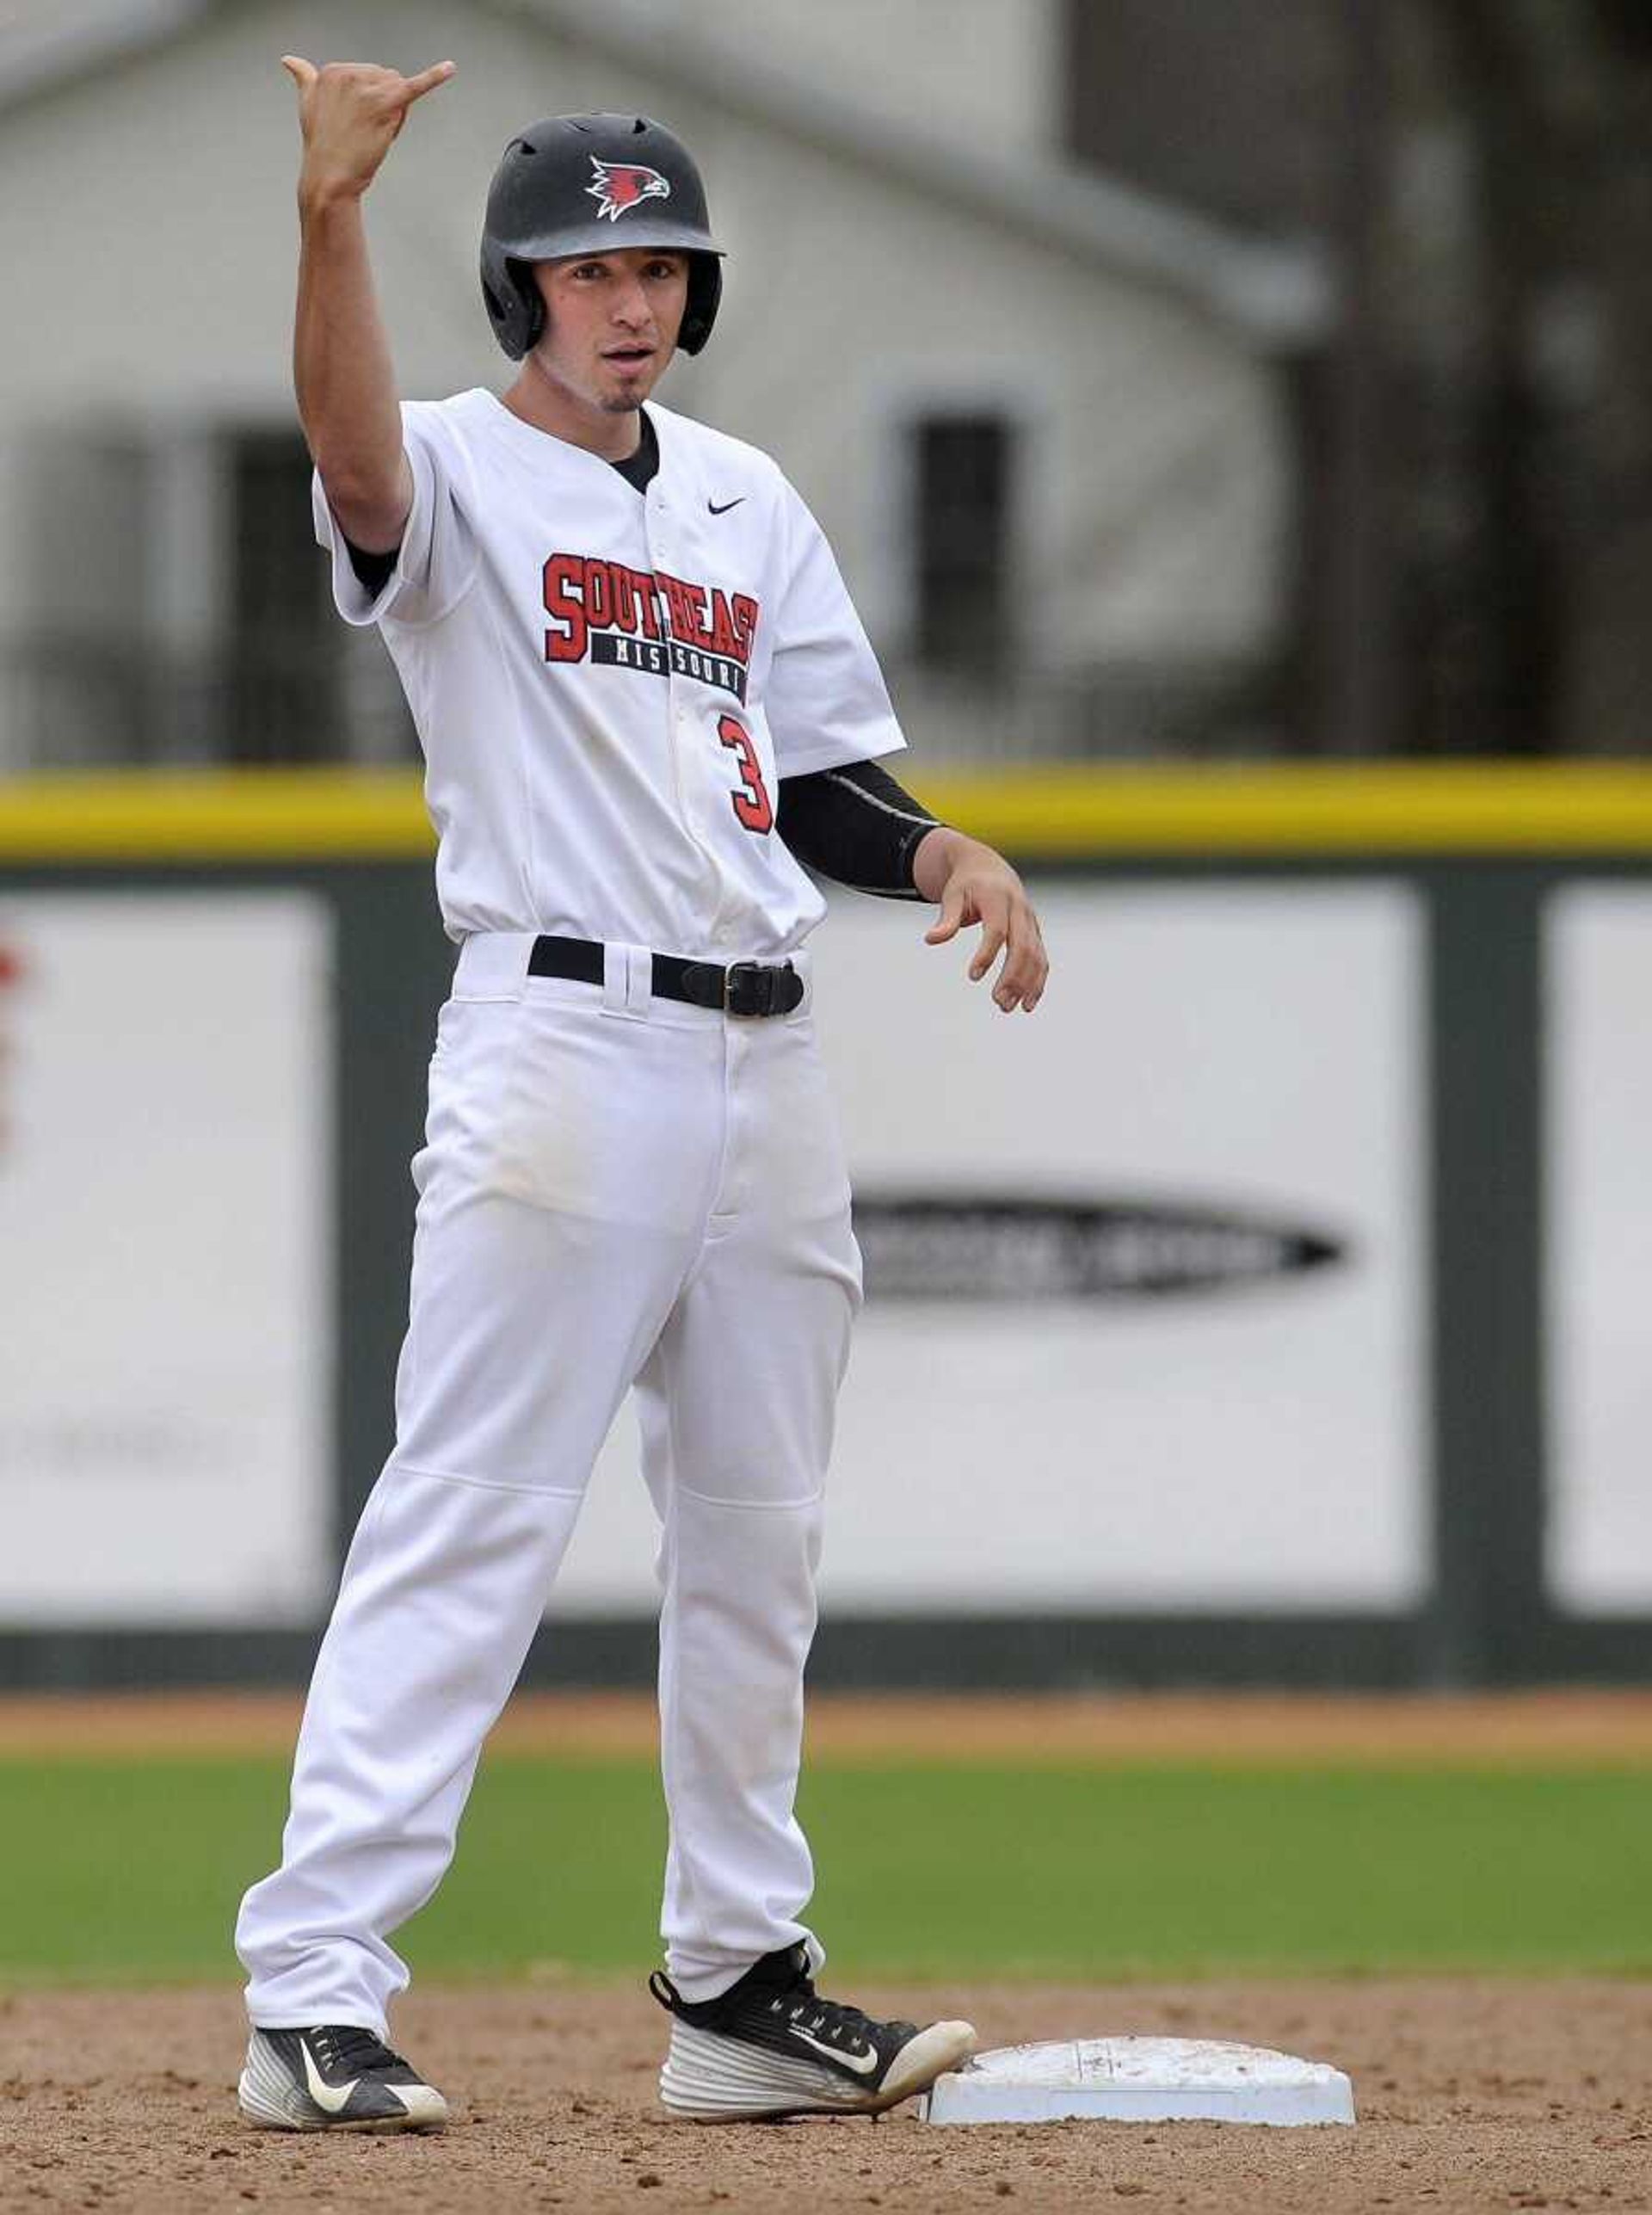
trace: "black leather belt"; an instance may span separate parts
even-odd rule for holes
[[[765,1017],[788,1014],[801,1003],[804,990],[803,979],[790,961],[776,965],[740,961],[727,967],[655,952],[650,955],[652,995],[745,1017]],[[558,977],[601,985],[605,980],[605,950],[601,942],[542,935],[533,943],[527,966],[530,975]]]

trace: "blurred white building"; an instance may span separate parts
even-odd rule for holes
[[[408,737],[385,657],[329,618],[288,380],[298,133],[282,51],[416,67],[451,53],[459,73],[416,109],[369,198],[369,229],[404,392],[425,397],[509,379],[478,299],[476,244],[487,177],[512,132],[551,111],[634,107],[670,122],[700,157],[729,262],[723,319],[706,355],[673,368],[659,397],[773,450],[823,519],[889,669],[913,738],[930,759],[1058,751],[1136,752],[1254,736],[1222,724],[1279,651],[1290,587],[1291,454],[1282,360],[1312,340],[1326,314],[1319,270],[1303,251],[1256,243],[1061,160],[1053,0],[379,0],[329,6],[243,0],[0,0],[0,247],[7,343],[0,350],[0,768],[118,759],[395,755]]]

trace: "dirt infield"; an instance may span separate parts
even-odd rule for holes
[[[1239,2215],[1350,2215],[1369,2210],[1652,2209],[1652,1981],[1443,1978],[865,1989],[853,1996],[885,2013],[970,2014],[986,2044],[1135,2031],[1236,2038],[1334,2062],[1353,2076],[1361,2119],[1354,2130],[1271,2131],[1199,2125],[930,2128],[907,2110],[885,2121],[703,2129],[667,2121],[654,2101],[663,2019],[640,1988],[553,1982],[417,1990],[398,2014],[397,2035],[454,2101],[455,2124],[439,2139],[287,2138],[245,2131],[232,2108],[243,2028],[235,1990],[0,1995],[0,2211],[102,2210],[152,2215],[231,2210],[260,2215],[515,2215],[517,2210],[707,2209],[885,2208],[915,2215],[1008,2204],[1043,2212],[1153,2206]],[[1652,1764],[1652,1694],[1551,1692],[1496,1698],[1161,1695],[988,1700],[817,1697],[811,1705],[811,1754],[829,1761],[1384,1762],[1600,1767]],[[296,1727],[297,1701],[277,1694],[0,1699],[0,1755],[284,1754]],[[635,1757],[654,1748],[652,1704],[632,1695],[538,1695],[515,1700],[493,1743],[518,1752]]]
[[[1031,1762],[1121,1762],[1515,1763],[1561,1767],[1652,1763],[1652,1690],[1581,1688],[1498,1694],[1157,1694],[1016,1695],[811,1694],[808,1713],[811,1756],[849,1761],[977,1760]],[[0,1695],[0,1755],[284,1754],[293,1744],[300,1707],[293,1694],[231,1692]],[[489,1742],[500,1751],[590,1756],[649,1756],[657,1742],[654,1703],[646,1694],[595,1692],[518,1694]]]
[[[516,2210],[785,2210],[832,2205],[928,2215],[1002,2204],[1051,2211],[1141,2206],[1262,2214],[1262,2211],[1647,2209],[1652,2203],[1652,1983],[1470,1981],[875,1990],[859,1996],[888,2012],[971,2014],[985,2043],[1129,2031],[1235,2036],[1335,2062],[1353,2076],[1361,2118],[1353,2131],[1079,2124],[934,2129],[904,2111],[884,2121],[705,2128],[668,2121],[653,2103],[663,2020],[643,1991],[551,1987],[417,1993],[404,2004],[399,2035],[455,2102],[455,2123],[436,2139],[292,2138],[243,2130],[231,2107],[241,2031],[234,1992],[18,1995],[0,2002],[0,2210],[130,2210],[130,2215],[191,2215],[207,2210],[513,2215]]]

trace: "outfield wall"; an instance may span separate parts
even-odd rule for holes
[[[1652,1211],[1643,1138],[1652,1106],[1652,774],[1592,768],[1042,772],[1014,781],[928,780],[931,804],[1017,855],[1036,885],[1057,969],[1038,1017],[1002,1019],[904,909],[841,895],[816,941],[817,1005],[854,1168],[869,1294],[842,1407],[817,1675],[845,1683],[1232,1680],[1423,1684],[1649,1673],[1652,1565],[1642,1313]],[[387,1445],[424,1066],[451,953],[433,916],[428,830],[411,778],[324,774],[0,786],[0,1682],[290,1676],[304,1669],[347,1529]],[[639,1681],[650,1669],[652,1535],[626,1415],[609,1442],[532,1673],[551,1680]]]

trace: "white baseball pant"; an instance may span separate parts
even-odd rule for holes
[[[638,1391],[644,1475],[660,1519],[662,1761],[670,1835],[662,1921],[669,1974],[690,2001],[714,1996],[761,1953],[803,1940],[817,1967],[823,1951],[798,1918],[813,1887],[811,1858],[793,1813],[825,1472],[860,1279],[844,1159],[806,996],[791,1016],[752,1020],[650,997],[647,950],[610,946],[604,986],[527,976],[530,935],[492,933],[466,941],[438,1028],[425,1145],[412,1165],[418,1198],[408,1331],[397,1377],[397,1442],[356,1530],[305,1707],[280,1868],[245,1895],[236,1934],[255,2025],[357,2024],[385,2034],[386,2009],[409,1974],[387,1938],[431,1896],[447,1868],[483,1741],[514,1684],[571,1534],[593,1462],[628,1387]]]

